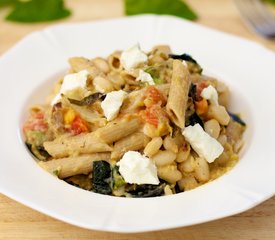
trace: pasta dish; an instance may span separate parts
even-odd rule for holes
[[[138,44],[126,50],[114,52],[106,58],[98,57],[91,59],[80,57],[73,57],[69,59],[70,68],[68,73],[56,82],[51,93],[47,98],[45,104],[32,106],[28,119],[24,122],[23,131],[27,147],[36,158],[40,166],[60,179],[83,189],[107,195],[127,197],[150,197],[174,194],[190,190],[215,179],[231,169],[238,160],[238,154],[243,144],[242,138],[246,125],[239,115],[229,112],[229,89],[224,83],[212,77],[204,75],[202,67],[189,54],[173,55],[169,46],[163,45],[156,46],[148,53],[143,52]]]

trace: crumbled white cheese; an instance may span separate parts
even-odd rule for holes
[[[104,114],[108,121],[110,121],[114,119],[118,114],[121,106],[127,94],[125,91],[121,90],[117,91],[113,91],[107,94],[105,98],[102,102],[101,104],[101,108],[103,109]]]
[[[137,80],[142,82],[147,83],[150,85],[155,85],[155,83],[153,79],[150,74],[145,72],[146,71],[140,70],[139,69],[139,74],[137,78]]]
[[[52,105],[56,104],[61,98],[62,93],[63,94],[66,95],[66,93],[75,89],[80,88],[84,90],[88,90],[86,88],[86,83],[89,73],[87,70],[83,70],[77,73],[69,74],[64,77],[63,82],[59,91],[59,92],[52,101],[51,104]]]
[[[185,128],[182,132],[182,133],[185,138],[200,157],[204,158],[210,163],[212,162],[221,155],[224,149],[222,145],[214,138],[207,134],[199,124],[195,124],[194,126],[189,126]]]
[[[159,184],[159,180],[157,174],[157,168],[153,161],[146,157],[141,155],[139,152],[133,151],[127,151],[122,158],[117,164],[119,167],[119,171],[122,176],[127,183],[136,184],[155,184],[155,185]]]
[[[130,70],[134,68],[143,63],[147,62],[148,58],[146,54],[140,50],[140,48],[139,44],[137,44],[132,47],[122,52],[120,59],[122,65],[126,70]]]
[[[219,105],[218,100],[218,94],[216,90],[213,86],[209,85],[209,86],[203,89],[201,93],[201,97],[202,97],[208,100],[214,105]]]

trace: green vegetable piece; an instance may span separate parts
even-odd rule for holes
[[[112,194],[112,190],[110,186],[111,178],[111,169],[110,165],[107,161],[101,160],[99,161],[95,161],[93,162],[92,181],[92,187],[93,191],[99,193],[103,194],[110,195]]]
[[[100,99],[103,100],[105,98],[106,94],[104,94],[97,92],[99,93],[95,93],[88,96],[79,101],[79,100],[72,99],[68,98],[68,99],[70,102],[70,103],[81,106],[87,106],[92,104],[98,100]]]
[[[26,142],[29,144],[36,146],[42,146],[45,141],[47,141],[47,137],[45,133],[37,130],[29,130],[31,131],[27,131],[26,136]]]
[[[156,84],[163,84],[164,82],[162,79],[158,78],[153,78],[153,80],[155,83]]]
[[[14,8],[6,17],[6,19],[10,21],[25,22],[37,22],[50,21],[60,19],[67,17],[71,14],[70,10],[69,10],[65,8],[63,0],[31,0],[27,1],[17,1]]]
[[[195,20],[198,18],[196,13],[184,2],[180,0],[124,0],[125,10],[125,14],[128,15],[144,14],[149,13],[163,15],[172,15],[183,18],[191,20]]]
[[[159,76],[158,70],[159,71],[160,66],[153,66],[149,67],[146,69],[145,70],[146,73],[150,74],[153,79],[153,80],[155,83],[156,84],[162,84],[164,83],[163,78],[162,80]]]
[[[121,187],[125,185],[126,183],[122,176],[120,174],[118,170],[118,167],[116,166],[114,166],[112,170],[112,175],[113,185],[113,189],[116,190]]]

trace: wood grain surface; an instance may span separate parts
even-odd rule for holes
[[[0,240],[49,239],[74,239],[78,240],[91,239],[107,240],[112,239],[120,239],[124,240],[133,239],[156,239],[160,240],[164,239],[209,240],[229,240],[233,239],[246,240],[275,240],[275,197],[248,211],[234,216],[211,222],[189,227],[145,233],[133,234],[121,234],[92,231],[83,229],[61,222],[22,205],[0,194]],[[123,2],[120,0],[67,0],[67,4],[73,11],[73,15],[68,19],[52,23],[34,24],[22,24],[7,22],[2,20],[9,9],[0,10],[0,54],[5,52],[24,36],[33,31],[39,30],[53,24],[65,22],[77,22],[118,17],[123,16]],[[252,32],[248,30],[241,20],[232,0],[189,0],[190,5],[193,7],[200,17],[197,23],[253,40],[275,51],[275,41],[266,40]]]

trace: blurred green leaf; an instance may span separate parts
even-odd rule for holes
[[[262,0],[265,2],[270,3],[274,5],[275,5],[275,0]]]
[[[154,14],[167,15],[172,15],[191,20],[196,20],[198,17],[196,13],[183,1],[179,0],[124,0],[125,12],[126,15],[147,14],[150,13]]]
[[[17,0],[0,0],[0,7],[3,7],[13,5],[17,3],[19,1]]]
[[[5,3],[6,1],[6,5],[14,4],[14,9],[10,12],[6,18],[7,20],[21,22],[37,22],[50,21],[59,19],[67,17],[71,14],[70,10],[66,9],[64,5],[64,0],[34,0],[24,1],[4,0],[0,0],[0,7],[2,2]]]

